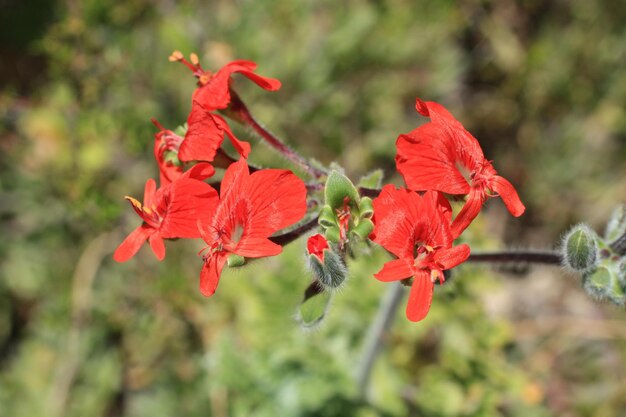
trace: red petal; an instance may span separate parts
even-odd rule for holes
[[[415,242],[416,229],[423,231],[427,229],[428,216],[421,215],[423,203],[419,195],[405,189],[397,189],[392,185],[385,185],[380,194],[373,202],[375,227],[373,240],[395,255],[401,258],[411,258],[413,254],[413,246]]]
[[[208,222],[218,203],[219,198],[216,191],[209,185],[201,181],[187,178],[181,178],[168,186],[164,193],[163,199],[167,202],[167,209],[165,217],[162,222],[159,233],[162,238],[196,238],[201,236],[197,226],[198,220],[201,219]]]
[[[416,110],[425,117],[430,117],[433,122],[446,125],[454,129],[459,129],[466,130],[463,126],[445,107],[438,103],[433,101],[425,102],[418,98],[416,101]]]
[[[240,73],[245,76],[258,85],[262,88],[269,91],[275,91],[281,88],[281,82],[276,79],[267,77],[263,77],[250,71],[241,70]]]
[[[155,180],[151,179],[147,179],[144,190],[143,206],[152,207],[155,203],[155,196],[157,188]]]
[[[406,311],[406,315],[408,319],[414,322],[420,321],[426,317],[431,305],[434,285],[428,273],[423,271],[414,277],[407,304]]]
[[[463,208],[456,216],[451,226],[452,235],[454,239],[458,238],[461,234],[471,223],[480,211],[485,198],[485,192],[481,189],[472,189]]]
[[[208,111],[212,111],[225,108],[229,105],[231,99],[229,89],[230,77],[234,69],[239,68],[239,66],[233,66],[231,63],[221,69],[211,78],[207,84],[198,88],[193,95],[192,100],[199,103]]]
[[[315,255],[319,260],[323,262],[324,258],[324,250],[329,248],[328,242],[325,237],[321,234],[317,234],[308,238],[307,243],[307,252],[311,255]]]
[[[508,210],[513,216],[518,217],[524,214],[525,208],[512,184],[504,178],[499,176],[494,176],[491,180],[489,186],[492,190],[499,194],[506,206]]]
[[[470,186],[457,167],[457,161],[461,158],[457,153],[454,141],[450,138],[444,129],[433,123],[428,123],[416,129],[407,135],[400,135],[396,142],[397,149],[396,166],[410,189],[418,191],[435,190],[451,194],[468,194]]]
[[[214,175],[215,171],[214,167],[210,163],[204,162],[200,162],[193,166],[184,173],[181,177],[187,178],[194,179],[202,181]]]
[[[207,297],[213,295],[217,287],[222,270],[227,259],[227,253],[218,253],[208,258],[204,264],[200,276],[200,290],[203,295]]]
[[[282,252],[282,246],[274,243],[266,238],[252,237],[242,237],[235,250],[236,254],[244,257],[253,258],[276,256]]]
[[[409,278],[414,274],[411,264],[412,258],[410,259],[396,259],[388,262],[384,264],[382,269],[377,273],[373,276],[380,281],[387,282],[399,280]]]
[[[463,244],[447,249],[438,249],[435,253],[434,258],[437,263],[441,265],[443,270],[450,269],[462,263],[469,257],[470,253],[470,248],[467,244]]]
[[[179,149],[178,156],[181,161],[213,161],[216,153],[223,141],[224,137],[224,131],[218,124],[214,116],[195,100],[187,121],[188,127],[185,137]]]
[[[217,115],[213,115],[214,119],[218,126],[227,136],[235,149],[243,158],[247,158],[251,150],[250,144],[244,141],[240,141],[233,133],[230,128],[228,124],[221,116]]]
[[[156,230],[144,224],[144,225],[138,227],[126,237],[126,238],[118,247],[114,253],[113,257],[116,262],[124,262],[130,259],[136,254],[143,244]]]
[[[266,237],[301,220],[306,213],[307,206],[306,201],[306,188],[304,182],[289,170],[265,169],[253,173],[247,182],[245,193],[251,204],[250,222],[248,229],[243,232],[245,236]]]
[[[152,250],[155,255],[159,261],[163,260],[165,256],[165,247],[163,239],[156,232],[149,237],[149,243]]]

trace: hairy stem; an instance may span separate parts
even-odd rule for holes
[[[279,245],[283,246],[288,244],[297,239],[318,225],[318,218],[317,216],[312,219],[289,232],[276,236],[270,238],[271,241]]]
[[[609,245],[612,251],[621,256],[622,256],[626,255],[626,233],[625,233]]]
[[[231,115],[239,122],[250,127],[260,136],[264,139],[269,146],[284,156],[289,160],[303,169],[310,175],[316,178],[319,178],[326,174],[325,172],[309,163],[308,160],[286,145],[282,140],[259,124],[252,115],[247,107],[233,89],[230,90],[231,98],[231,103],[229,109],[229,115]]]
[[[562,261],[561,255],[557,252],[549,251],[500,251],[496,252],[472,253],[466,262],[497,263],[517,262],[541,264],[554,265],[561,265]]]

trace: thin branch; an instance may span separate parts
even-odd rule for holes
[[[362,353],[358,363],[355,377],[359,395],[360,398],[365,398],[367,394],[372,369],[375,361],[383,345],[385,333],[391,325],[404,294],[404,289],[400,282],[395,282],[388,286],[386,293],[379,306],[377,314],[369,328],[366,336]]]
[[[529,263],[553,265],[562,265],[561,255],[557,252],[551,251],[503,251],[499,252],[472,253],[466,262],[487,263],[506,263],[510,262]]]
[[[289,147],[280,139],[261,125],[252,115],[247,107],[233,89],[230,90],[231,98],[231,103],[229,109],[228,114],[233,116],[233,118],[239,122],[252,128],[257,134],[263,138],[268,145],[294,163],[299,166],[312,176],[316,178],[320,178],[326,174],[323,170],[314,166],[305,158]]]
[[[271,241],[279,245],[283,246],[290,243],[306,233],[318,225],[318,217],[316,217],[303,224],[289,232],[276,236],[270,238]]]

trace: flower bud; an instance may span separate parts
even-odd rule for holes
[[[345,280],[347,275],[347,270],[340,256],[330,248],[327,241],[320,233],[309,238],[307,242],[307,248],[309,255],[309,266],[315,278],[324,288],[332,290],[341,286]]]
[[[607,299],[613,303],[619,305],[624,305],[625,297],[623,281],[618,275],[618,267],[604,266],[600,266],[592,272],[586,273],[583,278],[583,286],[586,291],[595,298],[600,299]]]
[[[580,224],[573,227],[564,238],[562,246],[562,255],[565,266],[572,270],[579,272],[586,272],[593,271],[597,265],[598,256],[597,252],[598,248],[596,234],[586,224]]]

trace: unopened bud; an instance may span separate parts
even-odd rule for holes
[[[596,239],[596,235],[586,224],[580,224],[573,227],[565,237],[563,241],[562,249],[565,266],[575,271],[582,272],[592,271],[597,265],[598,256],[597,251],[598,249]]]
[[[307,243],[307,247],[309,255],[309,266],[316,280],[326,289],[335,289],[341,286],[345,280],[347,275],[347,270],[341,258],[328,244],[325,238],[320,234],[310,237]]]
[[[600,299],[607,299],[613,303],[619,305],[624,305],[625,297],[623,281],[618,275],[617,268],[613,268],[610,266],[599,266],[595,271],[587,273],[583,276],[583,285],[585,290],[594,297]]]

